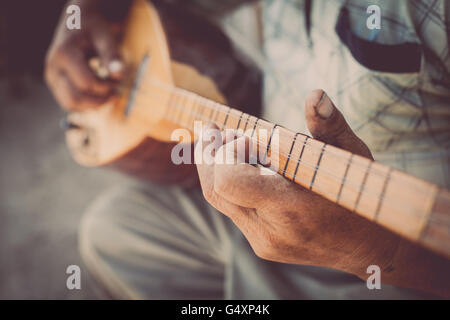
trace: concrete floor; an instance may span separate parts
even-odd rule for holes
[[[77,248],[77,228],[83,211],[99,192],[107,186],[118,183],[126,178],[111,171],[83,168],[73,162],[64,144],[63,133],[59,126],[59,121],[63,114],[44,85],[39,81],[20,81],[18,97],[13,98],[7,94],[7,84],[5,80],[0,80],[0,143],[1,147],[0,184],[0,299],[97,299],[91,280],[84,269]],[[72,264],[81,266],[82,290],[67,290],[66,285],[66,267]]]

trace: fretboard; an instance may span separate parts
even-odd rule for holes
[[[195,121],[213,122],[221,129],[231,129],[240,130],[258,144],[261,149],[265,150],[272,163],[277,162],[275,171],[286,178],[348,209],[405,237],[446,255],[450,256],[450,218],[449,212],[450,194],[445,190],[440,190],[437,186],[381,164],[343,150],[261,119],[179,88],[161,86],[160,90],[169,90],[170,96],[165,117],[168,121],[193,131]],[[437,203],[445,203],[448,207],[442,208],[436,217]],[[274,136],[277,136],[276,150],[274,150]],[[259,131],[268,132],[265,136],[260,135]]]

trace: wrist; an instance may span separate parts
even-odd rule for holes
[[[401,241],[400,237],[379,226],[373,226],[376,230],[371,232],[366,232],[364,238],[359,241],[360,244],[341,260],[342,268],[343,271],[353,274],[365,281],[368,277],[367,268],[373,265],[378,266],[383,274],[386,275],[391,273],[395,270],[394,263]]]
[[[356,249],[355,253],[348,257],[349,262],[344,271],[351,273],[366,281],[370,275],[367,272],[367,268],[371,265],[375,265],[379,267],[381,272],[381,282],[385,284],[427,292],[441,297],[450,298],[450,274],[446,271],[450,269],[450,260],[439,256],[407,240],[385,230],[387,234],[380,234],[375,245],[362,246]]]
[[[392,263],[393,267],[393,271],[384,275],[384,282],[392,285],[424,291],[445,298],[450,298],[450,273],[447,271],[450,270],[450,260],[405,239],[401,239],[396,254]]]

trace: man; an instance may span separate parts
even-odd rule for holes
[[[196,165],[202,190],[146,184],[135,185],[107,190],[86,212],[80,231],[81,253],[89,269],[104,288],[115,298],[245,298],[249,299],[270,298],[397,298],[450,297],[450,261],[415,245],[287,181],[280,176],[265,176],[247,163],[233,165]],[[359,1],[293,0],[252,2],[243,7],[239,6],[244,0],[212,1],[169,1],[216,19],[238,47],[264,69],[264,117],[294,130],[305,131],[325,142],[382,162],[448,188],[450,93],[449,21],[450,7],[446,1]],[[102,1],[73,1],[82,7],[83,25],[81,31],[71,32],[61,24],[48,54],[46,79],[63,108],[80,110],[94,108],[110,99],[117,84],[126,72],[117,49],[116,33],[126,12],[127,0],[117,4],[119,15],[104,14]],[[95,52],[112,76],[100,80],[87,65],[87,52]],[[375,264],[381,268],[382,290],[370,290],[366,287],[367,267]],[[369,27],[367,8],[375,3],[382,10],[381,29]],[[232,143],[233,137],[225,137],[223,144]],[[306,92],[321,86],[328,93],[318,90]],[[153,142],[163,150],[161,142]],[[162,170],[157,165],[150,170]]]

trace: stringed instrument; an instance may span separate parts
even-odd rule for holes
[[[196,139],[193,131],[194,121],[215,122],[219,128],[241,129],[272,157],[276,157],[278,161],[278,174],[371,221],[445,256],[450,257],[450,192],[430,183],[365,158],[326,144],[301,133],[297,133],[228,106],[229,102],[254,104],[251,110],[258,111],[254,106],[262,101],[255,99],[229,99],[212,77],[190,65],[172,59],[162,19],[153,5],[143,0],[135,0],[130,9],[122,44],[123,57],[132,72],[118,100],[95,110],[69,113],[68,118],[74,125],[66,133],[67,143],[75,160],[84,166],[110,166],[132,162],[134,166],[146,166],[135,157],[136,151],[145,148],[145,142],[150,138],[172,143],[171,134],[177,128],[187,128],[191,133],[190,143]],[[263,141],[255,133],[262,129],[272,133],[277,130],[279,138],[278,150],[274,153],[270,139]],[[255,84],[245,84],[250,88],[258,88],[258,77],[253,77]]]

